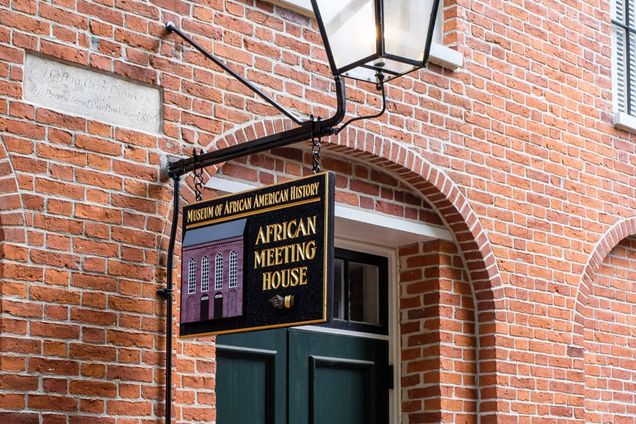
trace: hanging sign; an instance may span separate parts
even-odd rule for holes
[[[239,332],[328,322],[331,316],[333,244],[334,176],[330,173],[321,173],[289,182],[226,196],[183,207],[183,224],[180,335],[185,337]]]

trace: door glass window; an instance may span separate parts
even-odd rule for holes
[[[336,249],[334,264],[334,284],[333,321],[329,326],[357,331],[387,334],[388,259],[384,257],[341,249]]]
[[[377,325],[381,324],[379,305],[380,301],[379,288],[379,267],[375,265],[366,264],[349,261],[349,317],[350,321]]]

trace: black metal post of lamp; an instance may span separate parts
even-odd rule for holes
[[[240,157],[316,138],[337,134],[350,123],[358,120],[379,117],[386,109],[385,83],[402,75],[424,67],[428,60],[438,8],[439,0],[311,0],[336,88],[337,107],[333,116],[323,120],[310,117],[302,121],[202,47],[171,22],[166,23],[166,29],[178,36],[295,123],[297,127],[236,145],[171,162],[168,166],[168,173],[174,184],[173,213],[168,251],[166,287],[157,291],[166,301],[166,362],[165,423],[170,424],[172,415],[172,345],[173,259],[179,212],[179,187],[180,177],[187,173]],[[377,114],[355,117],[341,124],[345,116],[346,100],[344,77],[374,83],[382,95],[382,108]]]

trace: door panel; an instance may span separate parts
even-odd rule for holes
[[[221,336],[217,338],[217,414],[218,424],[388,424],[388,341],[324,333],[298,329],[282,329]]]
[[[273,330],[244,334],[236,334],[217,337],[217,424],[286,424],[287,395],[286,391],[287,377],[287,335],[285,330]]]
[[[374,362],[346,360],[338,358],[310,356],[310,379],[313,383],[310,388],[309,400],[310,404],[309,414],[311,423],[350,424],[365,424],[369,422],[369,408],[373,400],[371,390],[373,386],[370,382],[375,366]]]
[[[289,424],[335,424],[346,423],[387,424],[388,418],[388,341],[332,334],[319,333],[300,329],[289,329]]]

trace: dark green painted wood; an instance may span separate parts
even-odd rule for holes
[[[388,354],[388,341],[321,333],[297,329],[284,329],[222,336],[217,337],[217,415],[219,424],[388,424],[388,385],[387,376]]]
[[[388,384],[387,377],[388,355],[388,341],[289,329],[289,424],[332,424],[347,423],[384,424],[388,423]],[[365,387],[360,386],[362,380]],[[343,417],[343,421],[335,417]]]
[[[223,371],[219,375],[218,385],[224,389],[218,391],[217,399],[220,406],[218,412],[218,423],[234,423],[239,422],[259,424],[266,424],[268,416],[272,414],[269,410],[271,402],[268,398],[268,389],[272,386],[270,378],[269,362],[266,357],[246,356],[242,357],[225,357],[222,362]]]
[[[373,396],[371,384],[369,383],[374,364],[369,362],[357,364],[333,358],[320,358],[312,356],[310,360],[310,379],[313,383],[309,394],[310,410],[310,422],[315,423],[344,424],[367,424],[368,416],[372,414],[370,410]]]
[[[217,424],[287,424],[286,416],[287,412],[287,330],[272,330],[243,334],[235,334],[217,337]]]

